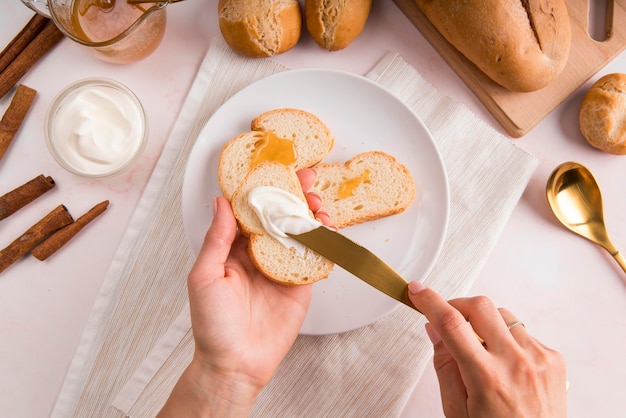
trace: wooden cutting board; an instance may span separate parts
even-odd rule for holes
[[[588,4],[596,0],[567,0],[568,9],[572,33],[572,45],[569,59],[565,69],[552,83],[540,90],[528,93],[515,93],[501,87],[494,83],[447,42],[423,15],[414,0],[393,0],[400,9],[446,61],[510,135],[517,138],[526,134],[573,92],[599,71],[626,47],[626,0],[606,0],[609,4],[613,3],[612,19],[611,32],[605,41],[599,42],[591,38],[588,33]]]

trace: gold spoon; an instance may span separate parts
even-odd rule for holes
[[[549,204],[554,214],[562,224],[575,233],[601,246],[613,256],[622,269],[626,272],[626,260],[615,247],[608,236],[604,221],[602,197],[598,184],[589,170],[581,164],[574,162],[567,162],[558,166],[552,173],[548,181],[546,191]]]

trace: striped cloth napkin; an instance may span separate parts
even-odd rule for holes
[[[192,356],[193,346],[186,292],[186,276],[195,258],[189,247],[183,226],[181,211],[181,191],[187,158],[203,125],[227,98],[254,81],[286,69],[270,60],[248,59],[235,54],[220,40],[214,40],[200,68],[162,154],[148,183],[104,282],[53,411],[52,417],[150,417],[157,413]],[[462,105],[442,96],[396,53],[388,53],[366,75],[400,98],[420,116],[432,134],[443,158],[449,179],[451,208],[447,234],[441,254],[425,283],[448,298],[465,295],[473,283],[527,184],[538,161],[505,138]],[[424,317],[400,304],[396,309],[378,321],[350,332],[324,336],[300,336],[268,386],[263,390],[252,410],[251,416],[289,417],[304,416],[398,416],[432,356],[432,348],[424,331]]]

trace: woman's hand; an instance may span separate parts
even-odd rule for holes
[[[327,226],[332,227],[330,216],[325,211],[321,211],[322,199],[319,195],[315,193],[307,192],[313,185],[316,179],[316,172],[310,168],[306,168],[298,171],[297,174],[306,198],[308,206],[318,220]]]
[[[311,296],[311,285],[287,287],[269,280],[255,268],[246,251],[247,239],[238,235],[236,222],[228,201],[221,196],[214,200],[214,217],[196,261],[188,277],[188,291],[195,348],[193,360],[177,383],[159,416],[246,416],[261,388],[266,385],[294,342],[307,312]],[[315,194],[307,193],[306,197],[311,209],[322,222],[329,222],[327,213],[319,212],[322,200]],[[315,180],[315,171],[307,169],[297,173],[304,189],[308,190]]]
[[[544,345],[531,336],[523,325],[508,310],[496,308],[490,300],[484,297],[462,298],[446,302],[437,293],[417,281],[409,284],[409,296],[414,306],[430,320],[425,329],[434,345],[434,365],[439,381],[444,412],[447,417],[549,417],[566,417],[566,368],[564,360],[560,354]],[[484,340],[484,345],[478,340],[476,333]]]

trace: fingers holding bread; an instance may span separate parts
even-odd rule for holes
[[[315,182],[316,180],[317,174],[315,170],[310,168],[306,168],[297,171],[296,173],[299,179],[302,189],[305,193],[305,198],[310,210],[314,213],[315,218],[328,227],[333,227],[329,214],[321,210],[322,204],[322,199],[320,195],[314,192],[309,191]]]

